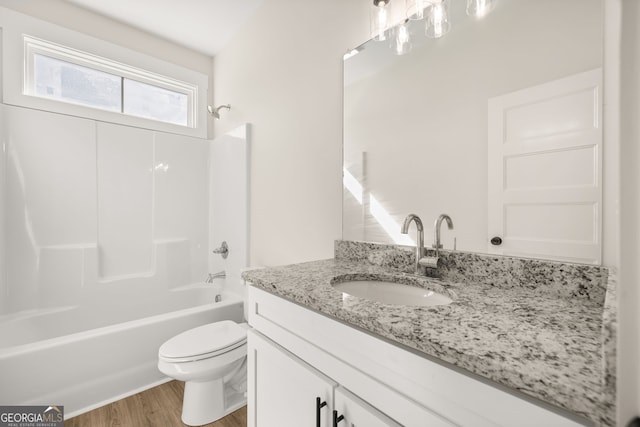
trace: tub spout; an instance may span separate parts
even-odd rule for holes
[[[205,283],[213,283],[213,280],[217,278],[224,278],[226,277],[226,273],[224,270],[216,273],[209,273],[207,278],[205,281]]]

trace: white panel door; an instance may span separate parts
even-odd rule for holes
[[[601,68],[497,97],[489,100],[488,147],[488,238],[488,251],[492,253],[598,264],[601,260],[602,150]]]
[[[295,427],[306,426],[331,427],[333,406],[333,392],[337,384],[281,347],[250,329],[248,335],[248,427]],[[317,408],[318,397],[325,405]],[[318,415],[321,423],[316,423]]]

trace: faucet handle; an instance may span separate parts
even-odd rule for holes
[[[226,241],[223,241],[220,247],[213,249],[212,252],[216,254],[221,254],[222,258],[225,259],[228,257],[229,249]]]

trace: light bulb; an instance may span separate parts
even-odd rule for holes
[[[427,0],[407,0],[407,4],[406,17],[411,20],[420,20],[424,18],[424,9],[431,3]]]
[[[427,9],[426,24],[426,36],[433,38],[438,38],[443,36],[451,29],[451,25],[449,21],[448,6],[448,0],[444,0],[433,4]]]
[[[382,41],[385,40],[385,32],[387,24],[388,13],[387,12],[386,7],[382,6],[383,7],[379,7],[378,16],[378,39]]]
[[[401,55],[408,53],[412,48],[409,30],[407,21],[406,21],[396,27],[395,48],[396,54]]]
[[[467,0],[466,14],[470,16],[482,17],[489,13],[494,7],[497,1],[498,0]]]
[[[372,31],[371,32],[373,40],[382,41],[386,40],[386,34],[388,23],[388,13],[387,6],[390,0],[373,0],[373,6],[371,18]]]

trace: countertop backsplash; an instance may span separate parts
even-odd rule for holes
[[[427,275],[447,281],[456,282],[470,281],[500,288],[526,287],[530,289],[567,298],[584,298],[604,304],[609,274],[609,269],[601,266],[505,256],[482,254],[457,251],[441,250],[437,270],[427,270]],[[339,259],[364,262],[406,273],[413,273],[415,262],[415,247],[351,241],[337,240],[335,244],[335,258]]]

